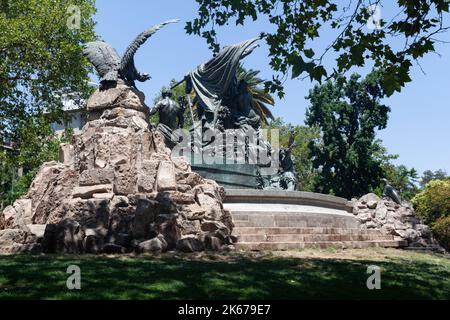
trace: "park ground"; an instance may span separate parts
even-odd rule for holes
[[[340,250],[336,249],[277,252],[236,252],[224,254],[167,254],[156,256],[33,256],[26,255],[0,256],[0,300],[7,299],[450,299],[450,257],[446,255],[377,248],[368,250]],[[72,264],[81,268],[81,290],[71,291],[67,289],[67,269]],[[368,277],[367,268],[373,265],[381,267],[381,290],[368,290],[366,283]]]

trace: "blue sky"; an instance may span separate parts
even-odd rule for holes
[[[130,42],[143,30],[153,25],[168,19],[177,18],[181,20],[178,24],[168,25],[151,38],[139,51],[136,58],[136,64],[141,71],[150,73],[153,80],[137,86],[146,94],[148,105],[152,103],[154,97],[162,86],[168,84],[171,79],[181,79],[188,72],[212,56],[204,40],[199,37],[187,35],[184,30],[185,22],[194,19],[198,7],[194,0],[97,0],[96,31],[102,39],[110,43],[122,54]],[[415,65],[411,74],[413,81],[399,93],[383,102],[392,108],[388,128],[378,134],[391,154],[401,155],[397,163],[416,168],[418,171],[444,169],[450,174],[450,44],[437,44],[436,49],[439,54],[430,54],[420,62],[425,74]],[[304,98],[313,85],[309,80],[287,80],[285,84],[286,97],[282,100],[277,99],[274,114],[293,124],[303,124],[305,112],[309,102]],[[271,31],[271,26],[264,20],[246,23],[245,28],[232,25],[218,30],[218,39],[222,45],[237,43],[256,36],[263,31]],[[263,78],[271,78],[273,73],[270,67],[267,47],[263,45],[245,60],[245,67],[260,70]],[[317,51],[332,40],[334,35],[326,31],[321,38],[311,45]],[[393,14],[392,8],[383,8],[382,15],[386,19]],[[450,33],[440,38],[450,42]],[[367,68],[359,71],[365,73]]]

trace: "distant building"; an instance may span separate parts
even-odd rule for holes
[[[81,99],[76,95],[64,95],[62,98],[62,109],[66,115],[67,119],[70,119],[60,123],[54,122],[51,126],[56,135],[62,135],[66,129],[73,129],[75,134],[79,133],[86,122],[85,107],[85,101]]]
[[[66,114],[66,115],[69,120],[62,123],[52,123],[52,129],[56,135],[62,135],[66,129],[73,129],[74,134],[78,134],[86,123],[87,122],[86,111],[86,101],[82,99],[79,95],[74,93],[75,94],[64,94],[62,97],[62,109]],[[98,88],[98,84],[90,82],[89,85],[94,88]]]

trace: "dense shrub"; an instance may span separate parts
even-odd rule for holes
[[[438,220],[441,217],[446,217],[450,215],[450,178],[445,180],[434,180],[427,184],[424,190],[415,196],[412,201],[417,212],[426,224],[431,224]]]
[[[423,191],[418,194],[412,199],[416,212],[422,219],[424,223],[430,225],[437,239],[439,239],[442,245],[449,249],[450,239],[450,179],[443,180],[433,180],[426,185]]]
[[[437,220],[432,226],[432,230],[437,239],[443,247],[445,247],[447,251],[450,251],[450,216],[446,216],[448,217],[442,217]]]

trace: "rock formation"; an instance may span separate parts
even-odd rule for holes
[[[429,227],[423,224],[416,214],[411,204],[403,202],[402,206],[387,198],[381,199],[376,194],[368,194],[358,199],[352,201],[354,215],[360,220],[362,229],[380,229],[383,234],[395,236],[399,240],[407,240],[409,248],[433,250],[443,251],[438,242],[433,237]]]
[[[147,123],[148,113],[142,93],[120,81],[116,86],[98,91],[88,100],[89,121],[80,134],[74,136],[71,144],[60,145],[60,162],[45,163],[40,169],[27,194],[0,213],[0,252],[8,253],[25,252],[64,253],[93,253],[161,252],[175,249],[188,252],[206,250],[228,250],[233,248],[230,235],[233,227],[231,215],[223,209],[224,190],[213,181],[205,179],[193,172],[184,158],[172,158],[163,141],[163,137]]]

